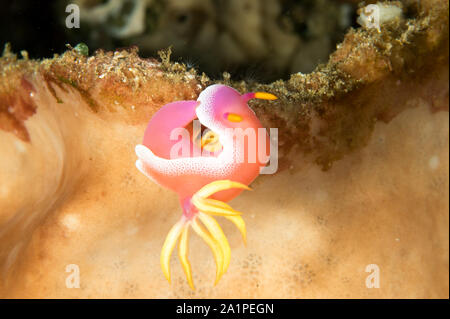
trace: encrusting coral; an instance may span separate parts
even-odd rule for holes
[[[235,255],[226,278],[212,289],[209,276],[195,277],[197,290],[193,293],[184,281],[181,269],[174,267],[172,287],[165,282],[159,270],[159,251],[167,230],[178,217],[178,202],[173,194],[148,183],[134,167],[134,146],[139,143],[146,123],[162,105],[177,100],[195,100],[200,92],[215,81],[180,63],[171,63],[169,52],[163,52],[161,61],[139,58],[136,48],[111,52],[98,51],[90,57],[70,49],[60,56],[40,61],[29,60],[25,51],[21,60],[6,47],[0,62],[0,297],[391,297],[448,297],[448,1],[423,1],[404,4],[405,15],[383,23],[380,30],[364,28],[351,29],[327,62],[308,74],[294,73],[289,80],[263,84],[234,81],[225,73],[222,82],[243,92],[264,91],[278,95],[278,100],[271,102],[253,100],[250,104],[264,126],[279,128],[279,169],[277,174],[258,178],[252,186],[256,191],[236,199],[232,207],[247,212],[253,226],[248,229],[248,249],[240,249],[239,234],[224,226]],[[213,269],[207,248],[193,238],[199,248],[192,252],[194,273],[207,273]],[[381,274],[381,289],[366,288],[366,265],[378,264]],[[78,265],[81,279],[79,288],[68,288],[66,266]]]

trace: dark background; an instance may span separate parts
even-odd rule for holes
[[[64,27],[64,21],[68,14],[65,10],[66,2],[57,0],[51,1],[17,0],[13,1],[0,1],[0,53],[5,44],[9,42],[13,52],[18,53],[22,50],[26,50],[30,58],[34,59],[51,58],[56,53],[61,54],[67,49],[66,44],[74,46],[80,42],[86,42],[89,47],[89,55],[98,49],[113,50],[120,47],[125,47],[133,44],[133,39],[124,44],[116,39],[112,39],[105,34],[100,32],[100,37],[95,40],[89,40],[89,29],[81,20],[81,28],[69,30]],[[273,70],[267,61],[255,61],[249,60],[240,65],[220,65],[220,56],[213,60],[213,65],[207,63],[204,56],[198,55],[188,56],[179,50],[174,50],[172,60],[180,61],[192,66],[214,78],[221,78],[223,70],[231,73],[234,80],[255,80],[259,82],[269,82],[280,78],[287,79],[293,71],[292,69]],[[294,7],[301,4],[306,11],[306,16],[310,16],[308,10],[312,0],[275,0],[280,2],[282,7],[281,16],[290,18]],[[294,32],[308,43],[308,26],[304,23],[294,23]],[[339,29],[333,37],[333,45],[330,52],[334,51],[334,45],[342,40],[345,32]],[[151,56],[157,56],[157,50],[147,51],[140,46],[140,56],[146,57]],[[356,7],[354,4],[350,27],[357,27],[356,20]],[[180,23],[188,23],[189,14],[178,19]],[[327,60],[323,57],[316,63],[323,63]],[[223,0],[210,0],[217,4]],[[342,3],[347,1],[336,1],[332,3]],[[168,47],[162,47],[158,49],[165,49]],[[212,48],[215,43],[211,43]]]

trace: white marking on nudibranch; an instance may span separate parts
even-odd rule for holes
[[[182,175],[191,174],[206,175],[212,177],[221,179],[226,177],[236,164],[225,156],[230,155],[223,152],[217,158],[213,157],[205,157],[181,158],[168,160],[157,156],[149,149],[143,145],[137,145],[135,149],[136,154],[141,161],[136,161],[136,166],[141,172],[145,172],[145,167],[143,163],[156,171],[160,172],[165,175],[174,177]]]

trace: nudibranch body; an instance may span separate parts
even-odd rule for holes
[[[230,262],[230,247],[221,227],[211,215],[222,216],[234,223],[240,231],[245,241],[246,235],[245,224],[240,213],[232,208],[226,203],[243,191],[258,176],[268,159],[266,155],[269,149],[269,138],[256,115],[247,105],[248,99],[257,98],[270,100],[277,99],[273,94],[263,92],[249,93],[242,95],[230,87],[223,85],[212,85],[203,90],[196,101],[180,101],[166,104],[150,120],[144,135],[143,145],[136,145],[137,160],[136,165],[139,170],[157,183],[178,193],[183,211],[182,219],[171,228],[163,246],[161,256],[161,266],[166,277],[170,283],[169,263],[171,254],[179,238],[178,253],[190,287],[194,289],[190,264],[187,258],[188,232],[190,226],[205,241],[212,250],[216,263],[216,283],[226,271]],[[206,128],[205,132],[196,132],[193,128],[196,119]]]

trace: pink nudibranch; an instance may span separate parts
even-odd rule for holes
[[[234,223],[246,241],[246,228],[240,212],[233,209],[226,203],[238,195],[259,175],[260,169],[267,163],[258,156],[252,156],[251,152],[266,152],[269,148],[269,138],[256,115],[246,104],[249,99],[256,98],[273,100],[277,97],[269,93],[261,92],[241,94],[232,88],[224,85],[211,85],[201,92],[196,101],[179,101],[166,104],[151,118],[144,135],[143,145],[137,145],[135,150],[138,157],[136,165],[141,172],[159,184],[178,193],[183,212],[181,220],[172,227],[167,236],[161,252],[161,266],[166,278],[170,283],[170,257],[179,239],[178,254],[190,287],[194,289],[190,263],[187,257],[188,251],[188,231],[190,226],[205,241],[212,251],[216,262],[216,284],[227,269],[231,256],[229,244],[220,226],[211,215],[222,216]],[[194,120],[198,120],[208,130],[197,140],[195,132],[190,132],[186,135],[181,135],[181,141],[173,136],[175,129],[190,129]],[[237,134],[250,130],[254,132],[255,140],[238,138]],[[172,152],[175,147],[186,147],[190,152],[181,154]]]

